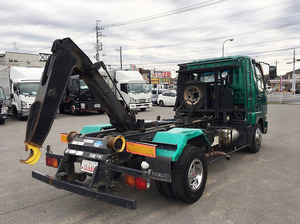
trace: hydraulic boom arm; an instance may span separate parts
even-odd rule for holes
[[[67,84],[68,80],[71,75],[79,74],[104,108],[110,119],[110,123],[119,131],[134,130],[136,129],[136,123],[135,114],[127,111],[114,94],[108,85],[99,73],[98,70],[100,66],[106,71],[105,65],[102,62],[93,64],[80,48],[69,38],[64,39],[54,41],[52,48],[52,54],[47,61],[36,97],[35,101],[31,106],[27,124],[25,143],[25,149],[26,151],[30,150],[30,157],[26,160],[19,159],[21,162],[29,164],[35,164],[39,159],[41,153],[39,149],[41,148],[50,130]]]

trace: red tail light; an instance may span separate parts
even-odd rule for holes
[[[58,168],[59,162],[60,161],[56,158],[46,157],[46,165],[51,167]]]
[[[139,177],[136,177],[136,188],[140,190],[146,191],[147,189],[147,180],[143,178]]]
[[[136,177],[129,175],[125,175],[125,182],[128,186],[135,187],[140,190],[144,190],[143,191],[147,190],[148,186],[147,186],[148,184],[146,179],[140,177]]]

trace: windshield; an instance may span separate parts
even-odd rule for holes
[[[151,90],[150,85],[151,84],[141,83],[129,83],[128,86],[128,91],[132,93],[150,93]]]
[[[88,90],[89,89],[85,82],[81,79],[80,80],[80,89],[83,90]]]
[[[0,89],[0,99],[5,99],[5,96],[4,91],[1,87]]]
[[[35,96],[37,93],[39,85],[39,82],[27,82],[25,83],[20,83],[20,94],[25,95],[31,95]]]

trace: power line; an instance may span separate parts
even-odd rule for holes
[[[153,15],[140,18],[126,21],[112,24],[107,25],[103,26],[106,28],[110,28],[114,27],[127,25],[135,23],[147,21],[164,17],[175,15],[181,13],[187,12],[193,10],[194,10],[212,5],[219,4],[229,0],[210,0],[208,1],[207,1],[190,6],[185,7],[178,9],[165,12]]]

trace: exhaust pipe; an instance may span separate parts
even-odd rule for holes
[[[226,158],[226,160],[230,160],[230,156],[225,153],[226,152],[218,151],[213,151],[209,153],[207,153],[205,154],[206,158],[208,158],[216,156],[221,156]]]

